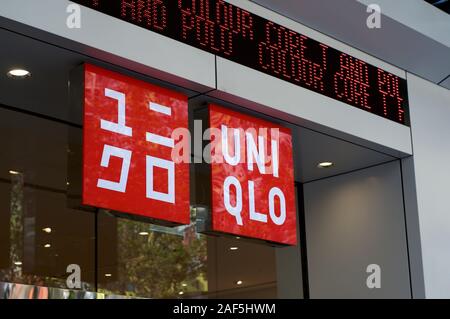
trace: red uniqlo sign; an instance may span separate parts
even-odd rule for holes
[[[174,146],[177,141],[172,138],[173,129],[188,128],[187,96],[90,65],[85,65],[83,160],[83,204],[187,225],[190,221],[189,198],[189,164],[173,153]]]
[[[290,130],[269,122],[239,113],[214,105],[210,105],[209,113],[212,144],[211,143],[212,225],[212,231],[221,232],[285,244],[296,245],[297,241],[296,234],[296,211],[294,189],[292,138]]]

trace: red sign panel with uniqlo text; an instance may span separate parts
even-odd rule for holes
[[[212,211],[212,227],[213,231],[226,233],[278,243],[290,245],[297,245],[297,225],[293,168],[292,138],[290,130],[270,122],[249,116],[214,105],[210,105],[209,112],[211,147]]]
[[[91,65],[85,65],[84,78],[84,93],[83,178],[83,204],[170,222],[180,224],[188,224],[190,220],[189,199],[189,164],[177,156],[173,150],[178,141],[173,138],[172,132],[176,129],[188,129],[187,97],[179,93],[152,85],[132,78]]]

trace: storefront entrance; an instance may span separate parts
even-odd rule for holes
[[[0,160],[0,282],[66,289],[104,294],[108,296],[123,296],[143,298],[328,298],[360,297],[375,298],[411,298],[404,210],[402,170],[399,159],[380,151],[276,118],[271,116],[195,92],[103,61],[2,29],[0,33],[2,48],[0,56],[0,142],[2,153]],[[73,205],[80,200],[81,190],[77,180],[70,177],[79,171],[83,127],[70,95],[71,72],[85,61],[159,86],[173,89],[189,96],[190,116],[199,105],[212,103],[292,129],[298,224],[298,245],[287,247],[252,241],[238,236],[214,236],[198,233],[195,196],[191,197],[191,225],[168,227],[129,218],[116,212]],[[14,67],[28,68],[33,76],[20,81],[6,76],[6,71]],[[380,266],[382,287],[370,287],[371,264]],[[94,294],[77,293],[71,297],[98,297]],[[21,294],[45,298],[48,294]],[[3,297],[15,296],[4,292]]]

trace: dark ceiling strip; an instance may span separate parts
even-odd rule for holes
[[[448,76],[443,79],[443,80],[438,83],[438,85],[440,85],[446,81],[446,80],[450,78],[450,75],[448,75]]]

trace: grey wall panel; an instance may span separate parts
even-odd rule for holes
[[[408,88],[410,96],[410,103],[413,147],[414,151],[414,165],[421,237],[421,242],[425,283],[426,298],[450,298],[450,251],[449,247],[450,237],[450,210],[449,206],[450,190],[449,186],[450,174],[449,162],[450,158],[450,91],[413,75],[408,75]]]
[[[301,258],[302,258],[300,245],[295,246],[281,247],[276,249],[277,275],[277,286],[278,298],[285,299],[304,299],[303,286],[303,271],[305,271],[302,267]],[[296,185],[296,196],[297,224],[297,237],[299,242],[301,240],[299,222],[300,222],[299,215],[299,201],[297,196],[298,192]]]
[[[421,299],[425,298],[425,292],[423,268],[420,230],[419,217],[414,168],[414,160],[412,156],[401,160],[402,174],[404,194],[405,212],[408,242],[408,246],[410,263],[411,281],[412,293],[414,299]]]
[[[311,298],[411,298],[402,190],[400,162],[392,162],[371,168],[310,183],[304,184],[306,228],[310,292]],[[369,275],[366,271],[368,264],[378,264],[381,268],[381,288],[369,289],[365,283]]]

